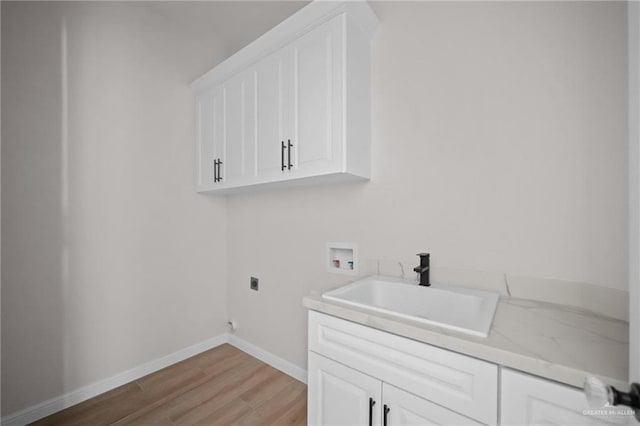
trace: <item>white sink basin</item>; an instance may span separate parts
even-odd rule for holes
[[[500,296],[496,293],[440,284],[433,284],[429,287],[420,286],[416,283],[394,278],[375,276],[357,281],[343,287],[324,293],[321,298],[391,315],[482,337],[487,337]]]

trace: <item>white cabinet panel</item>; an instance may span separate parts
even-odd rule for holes
[[[200,94],[196,98],[196,154],[198,160],[196,164],[196,184],[198,188],[202,188],[206,187],[214,182],[214,161],[218,158],[224,155],[223,138],[222,98],[221,92],[217,88]]]
[[[205,94],[196,97],[196,108],[195,106],[196,122],[195,126],[196,132],[196,153],[197,157],[196,172],[196,185],[199,189],[213,181],[213,156],[212,151],[213,147],[211,142],[213,138],[213,120],[206,118],[213,115],[213,99]]]
[[[381,381],[375,378],[313,352],[309,352],[308,371],[308,423],[312,425],[377,425],[386,424],[396,426],[477,425],[481,424],[417,396]]]
[[[255,155],[256,132],[255,119],[255,74],[249,71],[241,74],[228,81],[222,87],[224,103],[223,115],[224,119],[224,154],[219,156],[222,162],[219,173],[222,180],[218,183],[229,184],[240,181],[255,174],[255,163],[253,159]]]
[[[309,32],[296,41],[262,61],[256,66],[257,82],[258,140],[257,174],[260,179],[270,178],[285,179],[341,171],[342,165],[342,81],[342,18],[337,18]]]
[[[343,17],[339,17],[309,32],[296,41],[259,62],[254,68],[256,77],[257,143],[257,179],[288,179],[342,171],[343,152],[341,131],[343,110],[341,93],[343,93],[342,52]]]
[[[326,173],[342,170],[342,128],[343,106],[342,97],[344,80],[343,69],[343,27],[346,17],[343,15],[313,30],[302,37],[291,46],[293,73],[294,98],[292,131],[294,167],[297,174]]]
[[[357,366],[358,370],[432,401],[447,408],[490,425],[497,425],[498,397],[498,373],[496,365],[361,325],[316,312],[309,311],[309,350],[350,366]]]
[[[510,426],[529,425],[556,425],[560,426],[581,425],[587,426],[627,424],[630,418],[623,416],[613,416],[599,417],[583,414],[584,410],[589,409],[586,399],[581,389],[578,389],[515,371],[503,368],[502,372],[501,401],[501,424]]]
[[[387,425],[400,426],[465,425],[481,425],[481,423],[476,422],[468,418],[453,412],[431,402],[388,384],[384,382],[383,387],[383,416],[385,415],[384,411],[387,410]]]
[[[257,152],[256,164],[258,176],[263,179],[282,176],[283,152],[281,145],[284,140],[283,131],[283,104],[286,100],[284,74],[284,53],[280,51],[263,60],[255,67],[256,83],[257,140],[256,146]]]
[[[380,424],[380,414],[382,402],[382,383],[378,380],[319,355],[310,352],[308,363],[308,398],[310,402],[308,406],[308,425],[341,425],[350,426],[355,425]],[[374,404],[370,412],[370,405],[372,400]]]

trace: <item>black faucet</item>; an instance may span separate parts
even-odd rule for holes
[[[430,268],[430,253],[420,253],[416,255],[420,257],[420,265],[412,269],[420,275],[420,281],[419,285],[424,286],[430,286],[429,270]]]

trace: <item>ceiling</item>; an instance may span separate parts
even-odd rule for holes
[[[230,56],[310,2],[293,0],[289,1],[235,1],[157,1],[149,2],[150,6],[177,25],[188,27],[206,42],[211,42],[220,45],[224,51],[226,56]]]

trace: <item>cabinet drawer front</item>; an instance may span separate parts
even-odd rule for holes
[[[571,387],[519,372],[503,368],[502,372],[501,403],[501,424],[506,425],[560,425],[564,426],[577,425],[591,426],[600,425],[616,425],[625,424],[630,418],[623,416],[615,416],[599,417],[585,414],[584,411],[589,409],[586,399],[581,389]]]
[[[313,351],[345,364],[426,399],[487,424],[493,425],[497,423],[497,386],[498,374],[496,365],[482,361],[368,327],[316,312],[309,311],[309,349]]]

